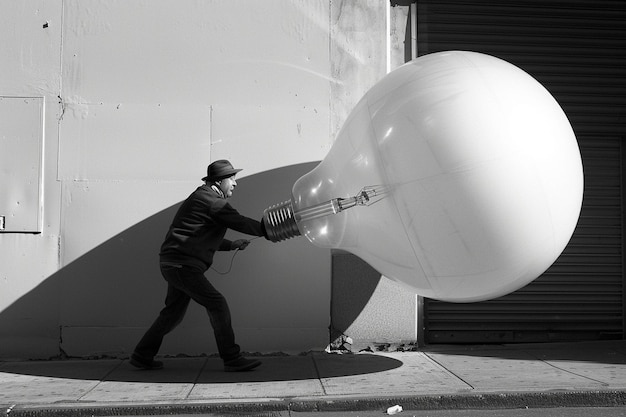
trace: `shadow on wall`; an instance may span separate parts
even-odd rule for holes
[[[381,279],[381,274],[364,261],[355,255],[341,250],[332,250],[331,316],[330,333],[331,341],[340,349],[342,337],[359,316],[377,288]]]
[[[83,357],[126,356],[162,308],[166,287],[158,269],[158,250],[179,203],[146,219],[108,240],[60,270],[0,313],[0,358],[47,358],[57,356]],[[244,252],[218,252],[213,269],[206,274],[212,282],[229,300],[238,341],[244,351],[274,352],[279,351],[296,353],[323,348],[329,343],[330,274],[331,268],[330,251],[314,247],[304,236],[277,243],[257,238]],[[316,162],[286,167],[243,178],[230,202],[243,214],[260,220],[264,208],[288,199],[294,181],[315,167]],[[205,311],[196,304],[192,303],[182,324],[166,338],[160,353],[196,355],[216,352],[213,334]],[[350,305],[355,317],[360,310],[353,299]],[[357,302],[362,308],[368,301],[370,293]],[[229,232],[227,237],[234,239],[240,236]],[[215,271],[229,271],[222,275]]]

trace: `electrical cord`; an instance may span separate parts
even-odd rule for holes
[[[221,275],[226,275],[231,272],[233,265],[235,257],[240,250],[241,249],[235,249],[235,250],[231,258],[229,266],[227,270],[225,271],[219,271],[212,266],[210,268],[218,274]],[[254,240],[259,238],[261,236],[256,236],[256,237],[249,239],[247,240],[251,242]]]

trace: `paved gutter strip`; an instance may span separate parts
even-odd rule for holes
[[[259,416],[280,416],[283,411],[305,412],[386,410],[391,405],[399,404],[406,410],[448,410],[481,409],[542,408],[559,407],[613,407],[626,406],[626,391],[583,391],[503,393],[445,395],[431,395],[403,397],[357,398],[349,399],[343,398],[335,400],[295,399],[288,399],[272,401],[181,404],[148,404],[85,406],[78,404],[43,406],[38,407],[14,406],[9,413],[4,415],[10,417],[61,417],[155,415],[190,414],[231,414],[244,415],[249,412]]]

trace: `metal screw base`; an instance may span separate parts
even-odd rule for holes
[[[263,218],[268,238],[273,242],[277,242],[301,235],[296,223],[293,210],[292,202],[290,200],[282,203],[271,206],[264,211]]]

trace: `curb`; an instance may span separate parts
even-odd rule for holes
[[[543,392],[436,395],[425,395],[371,398],[344,398],[320,400],[311,398],[301,399],[296,398],[271,400],[259,400],[255,402],[238,402],[177,404],[87,405],[75,404],[35,406],[17,406],[6,409],[5,416],[16,417],[72,417],[128,415],[217,414],[237,414],[254,412],[258,415],[276,416],[280,411],[309,412],[324,412],[385,410],[392,405],[399,404],[406,410],[444,410],[487,409],[540,408],[571,407],[613,407],[626,406],[626,391],[547,391]]]

